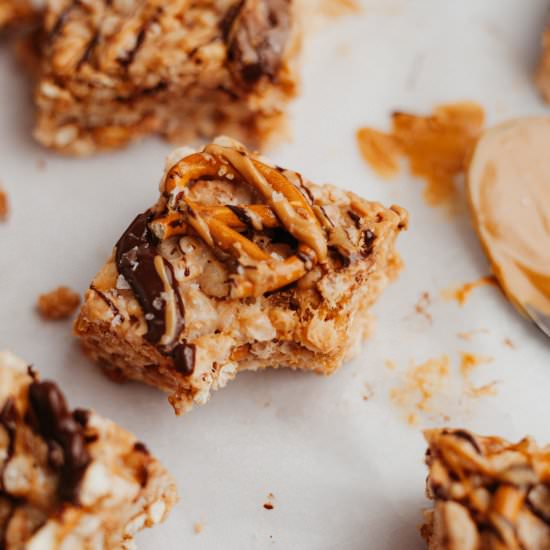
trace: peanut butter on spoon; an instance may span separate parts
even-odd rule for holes
[[[470,163],[468,174],[468,186],[470,203],[476,228],[498,279],[507,297],[524,313],[538,312],[546,316],[550,315],[550,118],[526,118],[509,122],[488,131],[480,138]]]

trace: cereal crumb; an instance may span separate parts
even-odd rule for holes
[[[4,222],[7,220],[9,213],[9,203],[7,194],[1,187],[0,189],[0,222]]]
[[[516,345],[514,343],[510,338],[506,338],[505,340],[504,338],[503,344],[507,347],[511,349],[516,349]]]
[[[414,311],[415,313],[424,318],[431,324],[433,321],[432,315],[429,313],[428,308],[431,304],[432,300],[429,292],[422,292],[418,301],[415,306]]]
[[[80,295],[67,287],[63,286],[50,292],[40,295],[38,299],[37,306],[38,312],[44,319],[51,320],[58,320],[65,319],[71,316],[78,307],[80,303]]]
[[[268,500],[267,502],[263,504],[264,509],[269,510],[275,509],[274,508],[274,506],[272,502],[275,498],[274,494],[271,491],[268,495]]]
[[[203,530],[203,524],[200,522],[195,522],[193,527],[194,529],[195,534],[200,534]]]
[[[374,390],[371,385],[367,382],[365,382],[363,386],[363,390],[362,399],[365,401],[369,401],[374,395]]]
[[[480,334],[489,334],[489,330],[487,329],[474,329],[474,330],[462,332],[457,333],[457,337],[463,340],[467,341],[471,341],[475,335]]]

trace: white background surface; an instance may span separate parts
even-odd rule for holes
[[[439,300],[431,308],[433,326],[410,313],[423,290],[437,297],[440,290],[488,274],[488,268],[465,212],[454,219],[426,206],[421,199],[422,184],[405,175],[396,182],[380,182],[359,157],[353,132],[365,123],[385,128],[392,109],[427,112],[437,103],[465,99],[478,100],[487,110],[490,123],[521,115],[548,113],[537,97],[530,80],[548,5],[547,0],[363,0],[363,14],[339,20],[309,40],[305,58],[303,92],[292,108],[293,141],[271,153],[276,162],[300,170],[315,181],[334,183],[387,203],[397,202],[411,210],[411,229],[398,243],[408,267],[375,308],[379,326],[360,357],[328,379],[298,372],[243,373],[205,406],[176,419],[163,394],[137,384],[118,386],[106,380],[80,353],[68,322],[46,323],[38,319],[33,309],[37,295],[64,283],[83,292],[127,224],[155,199],[164,157],[171,147],[152,139],[119,153],[86,160],[63,159],[41,149],[29,138],[32,119],[28,86],[5,47],[0,50],[0,178],[11,197],[12,215],[9,223],[0,227],[0,347],[8,347],[60,382],[73,405],[90,406],[135,432],[163,461],[176,476],[182,499],[165,525],[138,536],[140,549],[206,549],[395,550],[424,548],[417,529],[425,502],[422,427],[441,424],[441,414],[424,417],[420,426],[408,427],[403,412],[388,400],[389,389],[398,386],[409,363],[448,354],[455,369],[460,350],[492,356],[496,360],[473,373],[476,384],[499,380],[497,396],[474,400],[462,397],[458,385],[444,398],[445,408],[434,411],[451,416],[448,423],[516,439],[528,432],[549,443],[550,344],[513,310],[495,288],[478,289],[464,308]],[[467,342],[456,337],[457,333],[478,328],[490,329]],[[275,495],[273,511],[262,508],[269,492]],[[375,396],[364,402],[364,383],[371,384]],[[388,358],[398,363],[396,372],[383,367]],[[505,337],[516,343],[515,351],[502,345]],[[194,521],[203,523],[203,533],[193,533]],[[40,158],[47,162],[44,170],[36,166]]]

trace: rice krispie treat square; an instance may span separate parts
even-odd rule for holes
[[[296,172],[272,165],[229,138],[220,138],[197,153],[179,150],[168,160],[157,203],[134,219],[114,248],[113,255],[92,282],[75,327],[85,351],[114,377],[141,380],[166,391],[177,414],[207,400],[211,391],[222,386],[240,370],[270,367],[291,367],[329,374],[354,352],[369,330],[369,309],[384,288],[397,274],[402,264],[393,246],[397,234],[407,226],[407,212],[396,206],[386,208],[335,187],[314,185]]]
[[[434,508],[426,513],[426,522],[422,529],[430,550],[544,550],[550,548],[550,447],[539,448],[530,437],[513,444],[497,437],[480,437],[460,429],[440,429],[424,432],[429,445],[426,460],[429,470],[427,482],[427,494],[434,502]]]
[[[180,143],[199,137],[212,137],[222,131],[253,144],[261,143],[284,127],[286,102],[295,94],[297,84],[294,67],[300,43],[296,0],[154,0],[98,0],[94,1],[50,0],[45,11],[42,68],[36,95],[38,114],[35,136],[45,146],[70,154],[89,154],[102,149],[113,149],[148,134],[159,134],[172,141]]]
[[[0,549],[11,550],[131,549],[134,535],[138,530],[162,522],[177,498],[174,483],[164,468],[133,435],[94,412],[80,409],[70,411],[59,387],[51,381],[40,381],[36,371],[10,353],[2,352],[0,356]]]

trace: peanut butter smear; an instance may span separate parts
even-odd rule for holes
[[[434,206],[451,203],[456,197],[456,179],[465,172],[469,155],[484,127],[485,118],[484,109],[473,101],[441,105],[435,108],[432,115],[425,117],[399,112],[392,114],[392,129],[389,134],[369,128],[358,129],[356,136],[361,154],[368,163],[381,177],[388,179],[396,175],[400,170],[399,157],[405,157],[409,162],[411,173],[427,182],[423,195],[427,205]]]
[[[469,196],[475,224],[480,237],[492,264],[495,273],[506,295],[521,310],[533,308],[546,315],[550,313],[550,118],[529,118],[512,121],[486,132],[480,140],[472,157],[468,175]]]

